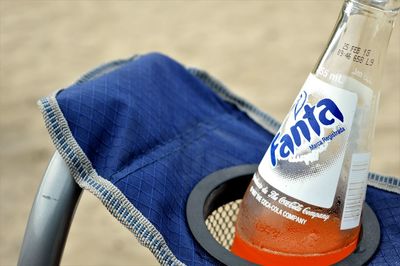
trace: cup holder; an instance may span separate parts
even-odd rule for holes
[[[229,266],[256,265],[237,256],[230,252],[230,248],[232,244],[235,231],[235,224],[241,200],[254,173],[257,169],[257,165],[241,165],[234,167],[228,168],[215,172],[201,180],[193,189],[187,201],[186,212],[188,223],[191,231],[197,241],[209,254],[222,263]],[[365,203],[363,209],[363,214],[361,218],[362,228],[359,242],[355,251],[351,255],[334,265],[346,266],[363,265],[372,257],[379,245],[380,239],[380,229],[378,219],[370,207]]]

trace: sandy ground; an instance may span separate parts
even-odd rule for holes
[[[200,1],[196,2],[64,1],[57,2],[43,1],[0,1],[0,127],[0,265],[15,265],[32,201],[48,161],[54,149],[47,134],[36,104],[37,99],[70,84],[84,72],[104,62],[150,51],[161,51],[188,65],[206,69],[238,93],[281,120],[317,59],[325,44],[336,19],[341,3],[337,1],[270,1],[232,2]],[[157,265],[150,253],[139,245],[131,234],[110,215],[94,196],[84,192],[73,223],[62,262],[66,265]],[[398,27],[394,32],[388,51],[387,62],[385,70],[372,164],[373,171],[400,176],[400,74],[400,32]]]

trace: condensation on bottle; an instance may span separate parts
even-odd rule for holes
[[[310,73],[261,162],[243,198],[238,217],[235,236],[231,251],[235,254],[255,263],[265,265],[331,265],[341,260],[353,252],[356,248],[361,227],[360,222],[366,191],[370,159],[371,142],[374,134],[374,123],[379,97],[379,90],[384,58],[396,16],[400,8],[400,0],[347,0],[344,4],[329,42],[314,70]]]

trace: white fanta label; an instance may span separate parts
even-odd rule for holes
[[[332,206],[343,162],[345,152],[357,103],[357,94],[334,86],[318,79],[310,74],[295,101],[290,111],[270,145],[258,169],[260,174],[266,182],[287,195],[312,205],[327,208]]]

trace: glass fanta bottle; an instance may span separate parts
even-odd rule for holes
[[[379,85],[381,78],[383,62],[393,26],[394,20],[400,9],[400,0],[347,0],[344,4],[337,23],[326,48],[315,68],[307,78],[278,132],[272,141],[251,182],[242,201],[236,226],[236,233],[231,251],[235,254],[255,263],[265,265],[330,265],[341,260],[353,252],[357,245],[360,229],[360,217],[365,196],[370,159],[371,142],[374,134],[374,120],[379,98]]]

